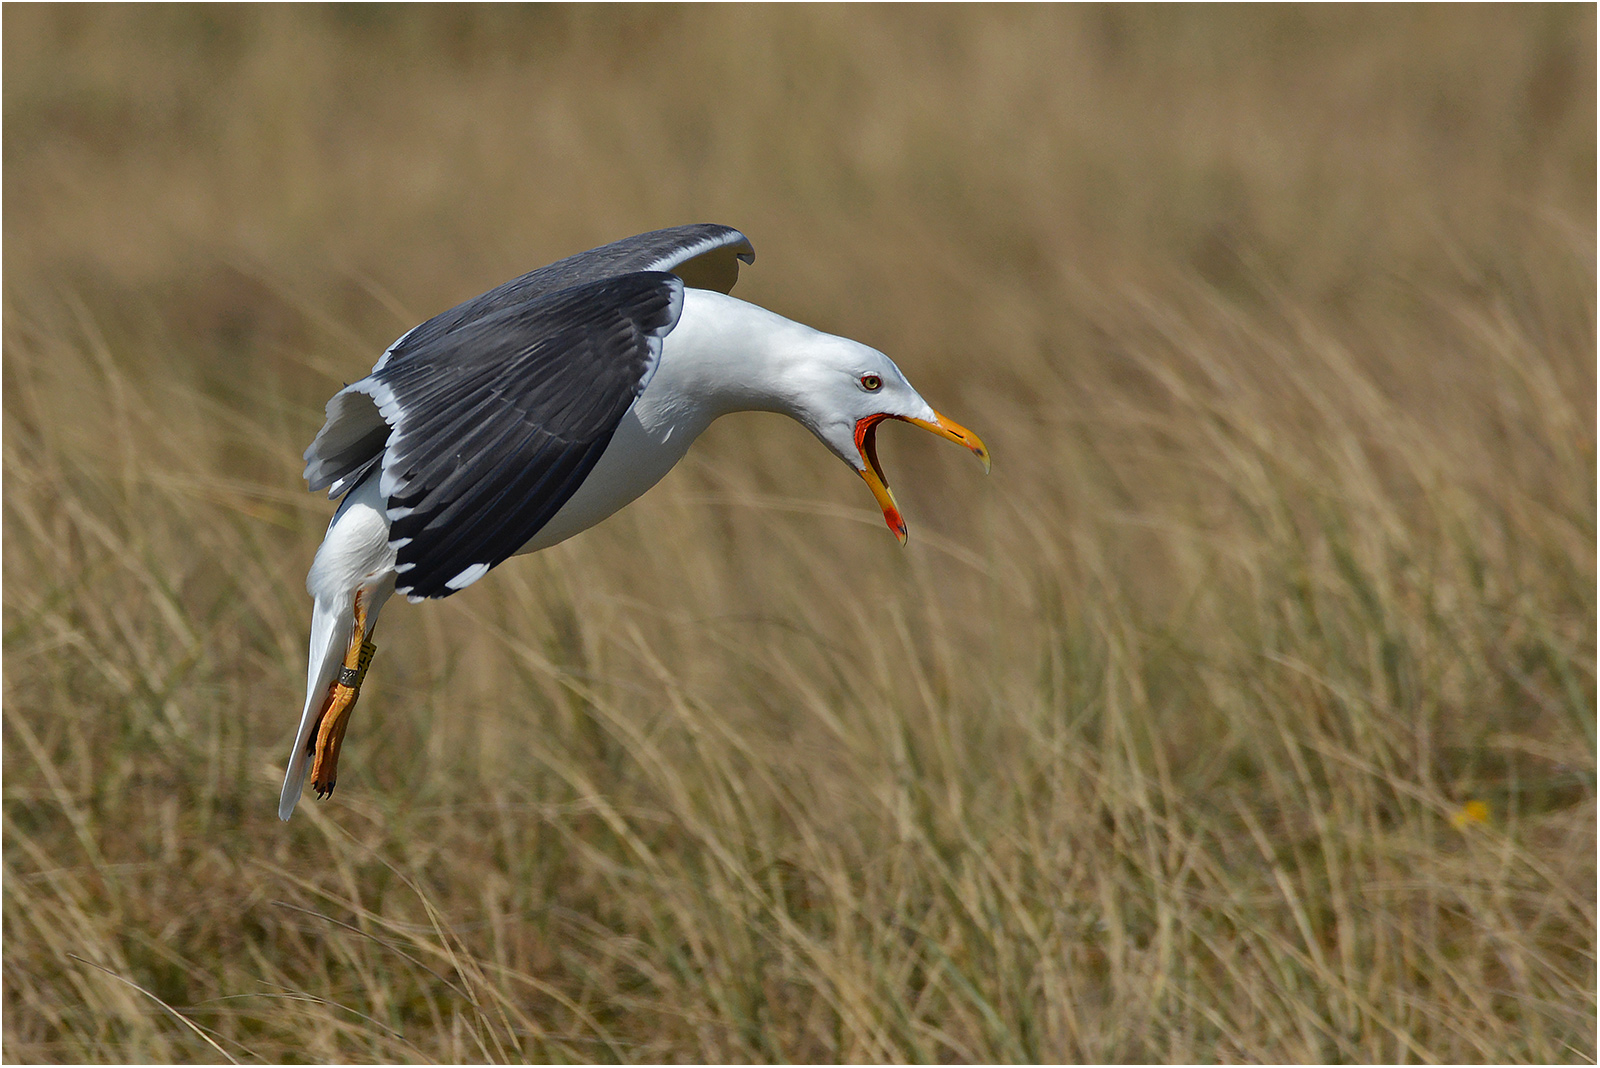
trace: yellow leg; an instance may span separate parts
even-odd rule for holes
[[[312,785],[319,798],[330,796],[335,787],[339,753],[352,711],[376,647],[366,636],[366,607],[362,591],[357,591],[354,600],[354,624],[347,652],[335,679],[331,684],[312,737],[311,750],[313,761],[311,772]]]

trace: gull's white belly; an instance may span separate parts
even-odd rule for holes
[[[655,485],[682,457],[704,426],[685,426],[685,420],[672,420],[654,402],[649,388],[626,413],[597,464],[565,504],[517,554],[531,553],[558,543],[606,519]]]

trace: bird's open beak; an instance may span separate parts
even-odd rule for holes
[[[886,523],[902,545],[908,540],[908,529],[877,458],[875,437],[878,424],[889,418],[900,419],[968,448],[981,460],[987,474],[991,466],[989,451],[977,435],[935,412],[933,421],[909,417],[880,414],[858,420],[855,429],[855,443],[862,460],[859,473],[872,492],[883,512]]]

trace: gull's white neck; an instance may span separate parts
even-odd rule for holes
[[[601,521],[649,489],[682,458],[693,441],[718,417],[737,411],[760,410],[782,412],[810,425],[799,402],[803,386],[796,373],[796,356],[809,346],[838,340],[754,305],[717,292],[687,288],[678,324],[665,339],[658,367],[647,388],[624,417],[604,455],[570,500],[520,552],[531,552],[553,545]]]
[[[757,306],[718,292],[687,288],[679,322],[666,339],[659,367],[635,408],[646,427],[669,423],[698,435],[713,419],[732,412],[758,410],[797,415],[801,407],[796,372],[806,350],[833,338]]]

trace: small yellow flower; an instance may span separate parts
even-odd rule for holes
[[[1490,815],[1489,807],[1481,800],[1474,799],[1466,802],[1450,816],[1450,821],[1452,826],[1459,830],[1463,830],[1470,825],[1476,824],[1487,823]]]

